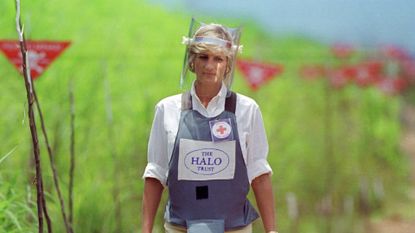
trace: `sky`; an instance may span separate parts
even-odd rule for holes
[[[246,18],[254,21],[271,34],[278,36],[289,35],[301,35],[327,43],[349,43],[359,47],[368,48],[384,45],[396,45],[408,50],[415,56],[415,1],[411,0],[284,0],[201,0],[148,0],[151,2],[163,5],[168,9],[181,9],[195,15],[201,14],[216,17]]]

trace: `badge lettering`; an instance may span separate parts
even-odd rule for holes
[[[216,174],[224,170],[228,166],[229,162],[229,156],[223,151],[218,149],[212,148],[207,149],[202,149],[193,151],[187,154],[185,158],[185,166],[194,173],[205,175],[209,175]]]
[[[178,180],[226,180],[233,179],[235,172],[235,147],[236,149],[235,141],[220,141],[222,142],[201,141],[186,139],[180,139],[179,155],[178,162]]]

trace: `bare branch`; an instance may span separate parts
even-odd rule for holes
[[[69,182],[69,223],[72,227],[73,225],[73,189],[74,181],[75,159],[75,129],[74,125],[75,119],[75,108],[74,103],[73,84],[73,80],[71,79],[69,87],[69,91],[70,111],[70,129],[71,127],[70,136],[70,161]]]
[[[71,233],[73,232],[71,227],[67,219],[64,202],[60,188],[59,183],[58,176],[54,160],[54,158],[51,147],[49,142],[45,125],[43,116],[38,98],[35,90],[33,87],[33,91],[36,105],[40,119],[41,127],[43,134],[49,157],[50,164],[52,171],[53,178],[55,187],[57,193],[61,208],[61,212],[67,233]]]
[[[35,160],[36,179],[37,195],[37,202],[38,224],[38,229],[39,233],[43,233],[43,213],[45,217],[47,224],[48,232],[52,233],[52,225],[47,211],[43,188],[42,169],[41,171],[40,153],[38,141],[38,136],[35,117],[33,109],[34,98],[33,91],[33,85],[30,73],[28,56],[28,52],[26,46],[26,41],[25,43],[23,28],[21,24],[20,9],[20,1],[16,0],[16,29],[18,34],[20,47],[20,51],[22,56],[22,67],[24,78],[25,84],[28,103],[28,111],[29,123],[32,139],[34,160]]]
[[[32,139],[34,159],[35,161],[36,176],[37,198],[38,229],[38,233],[43,233],[43,212],[46,208],[43,208],[43,189],[41,180],[42,180],[40,161],[40,153],[39,149],[37,132],[34,114],[33,109],[33,101],[32,84],[31,80],[30,73],[27,68],[28,61],[27,57],[27,51],[24,38],[23,29],[20,22],[20,1],[16,0],[16,29],[18,34],[21,54],[22,56],[22,66],[24,77],[28,103],[28,111],[29,123]]]

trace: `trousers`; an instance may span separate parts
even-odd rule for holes
[[[165,222],[164,226],[165,230],[166,233],[185,233],[187,232],[185,228],[178,226],[173,225],[169,223]],[[227,231],[224,233],[252,233],[252,224],[250,224],[245,227],[240,229],[239,229],[231,231]]]

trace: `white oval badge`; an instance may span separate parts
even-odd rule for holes
[[[221,139],[226,138],[230,135],[232,129],[230,125],[225,121],[218,121],[214,123],[211,130],[214,137]]]
[[[206,148],[202,149],[195,150],[190,152],[185,156],[184,161],[186,168],[196,174],[203,175],[213,175],[218,173],[224,170],[228,167],[229,163],[229,155],[223,151],[218,149],[212,148]]]

